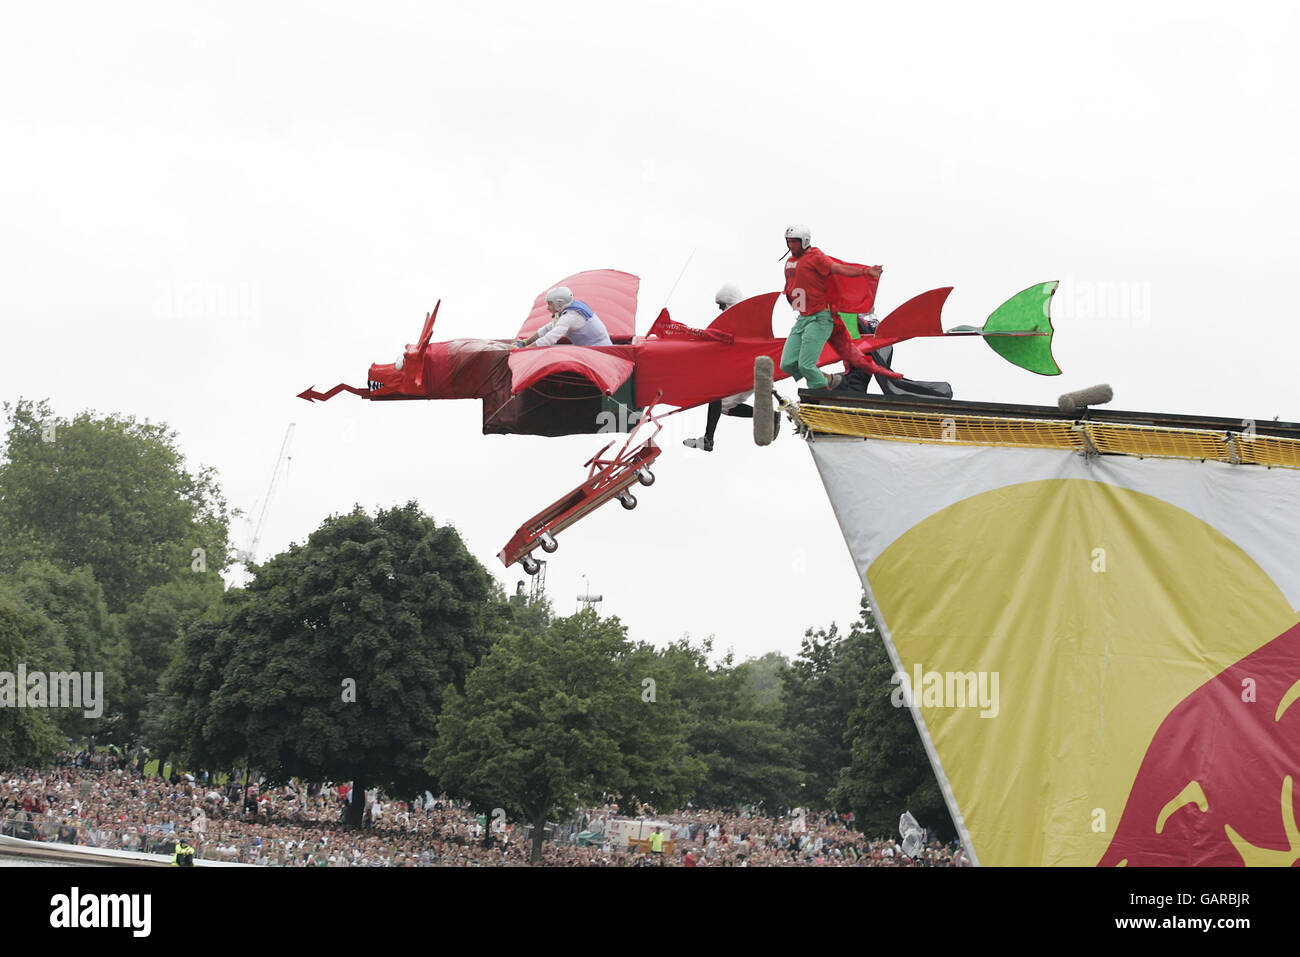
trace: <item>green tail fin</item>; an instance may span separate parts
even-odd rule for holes
[[[1050,281],[1030,287],[1007,300],[990,315],[982,330],[985,341],[993,350],[1013,364],[1041,375],[1059,375],[1061,371],[1051,352],[1053,329],[1050,318],[1050,303],[1059,281]]]

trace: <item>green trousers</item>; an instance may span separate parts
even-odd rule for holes
[[[833,330],[834,317],[831,311],[827,309],[810,315],[800,315],[788,336],[780,359],[780,368],[794,379],[804,378],[808,389],[826,388],[827,380],[817,366],[817,361]]]

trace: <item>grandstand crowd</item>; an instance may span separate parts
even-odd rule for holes
[[[167,778],[145,774],[145,754],[114,749],[60,754],[51,769],[16,769],[0,774],[0,832],[29,840],[171,855],[176,839],[186,834],[202,859],[268,866],[509,866],[528,864],[531,846],[528,827],[475,812],[467,803],[428,793],[410,801],[394,800],[376,790],[359,797],[345,784],[295,784],[264,788],[236,777],[219,784],[206,773]],[[887,837],[869,838],[833,812],[798,811],[771,817],[749,810],[689,809],[661,816],[644,807],[641,815],[664,824],[665,854],[619,845],[609,836],[619,815],[614,804],[585,809],[563,825],[549,825],[540,863],[553,866],[965,866],[964,851],[932,840],[909,856],[898,841]],[[361,828],[346,825],[343,820],[352,800],[366,801]]]

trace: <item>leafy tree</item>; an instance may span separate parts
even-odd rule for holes
[[[61,744],[61,737],[45,709],[17,708],[16,699],[0,709],[0,768],[46,765],[53,757]],[[24,635],[35,626],[31,615],[0,595],[0,672],[7,672],[5,679],[13,682],[9,691],[14,694],[25,694],[27,690],[16,685],[18,664],[30,664]]]
[[[159,758],[161,769],[172,756],[188,767],[228,767],[245,758],[247,754],[234,750],[227,741],[213,741],[204,735],[209,703],[223,683],[226,664],[231,660],[242,637],[234,628],[234,619],[239,606],[248,600],[248,594],[235,589],[205,618],[182,625],[170,664],[159,680],[157,691],[148,697],[146,710],[141,718],[142,738]]]
[[[849,764],[851,740],[846,737],[850,716],[855,708],[866,676],[867,634],[860,624],[842,639],[837,626],[833,623],[829,629],[808,630],[802,643],[800,653],[783,676],[786,707],[786,725],[795,742],[795,753],[804,772],[800,804],[813,807],[827,806],[841,770]]]
[[[217,766],[248,762],[276,781],[293,777],[352,781],[355,795],[348,821],[360,824],[366,788],[378,785],[412,794],[430,784],[421,764],[434,739],[445,688],[458,688],[486,650],[504,615],[499,589],[450,526],[438,526],[412,503],[370,516],[360,509],[329,519],[301,546],[296,545],[257,568],[248,589],[229,592],[219,613],[187,627],[150,723],[163,747],[178,744],[167,728],[183,729],[185,754],[201,764]]]
[[[757,802],[772,812],[798,802],[801,770],[794,762],[789,734],[780,726],[778,714],[762,706],[758,696],[748,687],[745,671],[724,667],[712,676],[713,694],[703,702],[695,729],[688,739],[693,752],[707,765],[707,777],[695,793],[695,803],[711,807],[731,807]]]
[[[830,794],[834,806],[853,810],[856,828],[870,835],[896,835],[901,814],[909,810],[921,825],[944,840],[953,840],[957,833],[909,709],[895,707],[891,699],[897,687],[891,680],[894,670],[881,640],[871,642],[867,674],[856,708],[849,719],[850,761]]]
[[[122,732],[132,740],[140,735],[143,714],[150,696],[157,692],[162,676],[173,659],[182,629],[221,602],[223,591],[220,579],[213,575],[185,575],[173,581],[152,587],[121,616],[120,627],[123,644],[123,691],[120,710],[123,716]]]
[[[508,598],[510,628],[517,631],[532,632],[544,630],[554,618],[553,610],[550,601],[544,596],[538,601],[529,602],[523,595],[515,595]]]
[[[115,712],[120,711],[123,687],[121,672],[121,647],[117,623],[109,613],[103,591],[88,567],[67,572],[49,562],[37,561],[24,564],[4,588],[10,600],[28,612],[27,666],[29,670],[90,673],[103,673],[104,714],[99,718],[85,718],[83,710],[62,708],[51,711],[51,720],[65,735],[72,736],[112,734],[116,729]]]
[[[748,660],[738,666],[738,670],[744,675],[747,687],[757,696],[759,705],[765,709],[782,707],[781,701],[783,686],[783,675],[791,668],[787,657],[779,652],[773,651],[756,658]]]
[[[799,739],[807,777],[808,804],[825,804],[839,811],[853,810],[857,829],[873,835],[896,834],[901,812],[909,809],[922,825],[941,835],[952,836],[955,832],[909,710],[891,704],[893,668],[864,594],[859,616],[843,639],[833,624],[827,631],[808,632],[799,657],[786,675],[787,717]]]
[[[896,833],[900,814],[909,809],[921,824],[942,836],[956,834],[909,710],[892,707],[891,698],[893,668],[864,595],[859,616],[846,637],[840,638],[836,627],[807,633],[800,654],[785,677],[787,722],[797,736],[805,769],[809,805],[826,804],[840,811],[853,810],[857,828],[876,835]]]
[[[229,515],[211,468],[191,474],[177,445],[177,435],[164,425],[138,421],[132,416],[98,416],[86,411],[69,420],[55,415],[46,402],[21,401],[3,406],[10,425],[0,457],[0,574],[13,574],[26,561],[46,559],[65,569],[90,568],[103,588],[109,610],[117,614],[142,597],[149,588],[193,573],[197,566],[213,576],[227,563]]]
[[[695,804],[711,807],[730,807],[758,802],[771,809],[787,806],[798,797],[801,772],[793,758],[791,737],[780,724],[780,710],[764,706],[748,662],[734,667],[730,654],[715,668],[707,662],[713,643],[706,639],[698,649],[685,639],[672,643],[657,655],[659,662],[646,670],[657,679],[657,693],[680,699],[686,711],[685,738],[689,753],[704,764],[705,775],[691,797]]]
[[[632,646],[617,619],[601,619],[590,609],[552,622],[543,629],[516,629],[500,639],[466,681],[463,693],[449,686],[436,740],[425,765],[452,791],[492,802],[533,825],[531,860],[540,861],[546,819],[598,801],[606,793],[616,794],[625,810],[642,801],[660,807],[677,807],[701,776],[704,769],[688,754],[681,733],[685,717],[680,703],[643,682],[655,654],[648,645]]]

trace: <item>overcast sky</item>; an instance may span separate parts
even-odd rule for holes
[[[522,521],[579,482],[603,437],[482,437],[479,402],[368,403],[347,395],[311,407],[294,396],[308,386],[364,385],[370,362],[393,362],[439,297],[444,301],[434,338],[512,336],[539,292],[577,270],[615,267],[642,277],[638,330],[645,332],[690,258],[668,305],[675,319],[702,326],[712,319],[714,290],[728,280],[750,295],[780,288],[784,227],[806,222],[816,244],[838,258],[883,265],[879,314],[930,287],[953,285],[944,324],[977,323],[1010,295],[1040,280],[1062,279],[1054,309],[1060,378],[1041,378],[1005,363],[976,339],[919,342],[896,349],[894,367],[916,378],[951,380],[957,398],[1050,405],[1061,392],[1106,380],[1115,387],[1115,408],[1300,420],[1295,299],[1288,289],[1299,253],[1297,8],[1290,4],[685,3],[5,5],[0,18],[0,398],[47,397],[64,416],[89,408],[168,422],[193,466],[214,465],[232,506],[258,507],[288,423],[297,422],[290,469],[269,512],[260,558],[305,539],[329,513],[416,501],[440,523],[452,523],[509,592],[523,575],[494,557]],[[688,633],[748,658],[774,649],[793,655],[806,628],[854,618],[861,587],[807,448],[789,434],[759,450],[744,421],[723,419],[712,455],[680,446],[703,428],[703,409],[670,418],[654,485],[630,514],[612,504],[563,534],[547,574],[556,610],[571,613],[585,576],[636,638],[662,644]],[[779,335],[793,318],[778,306]]]

